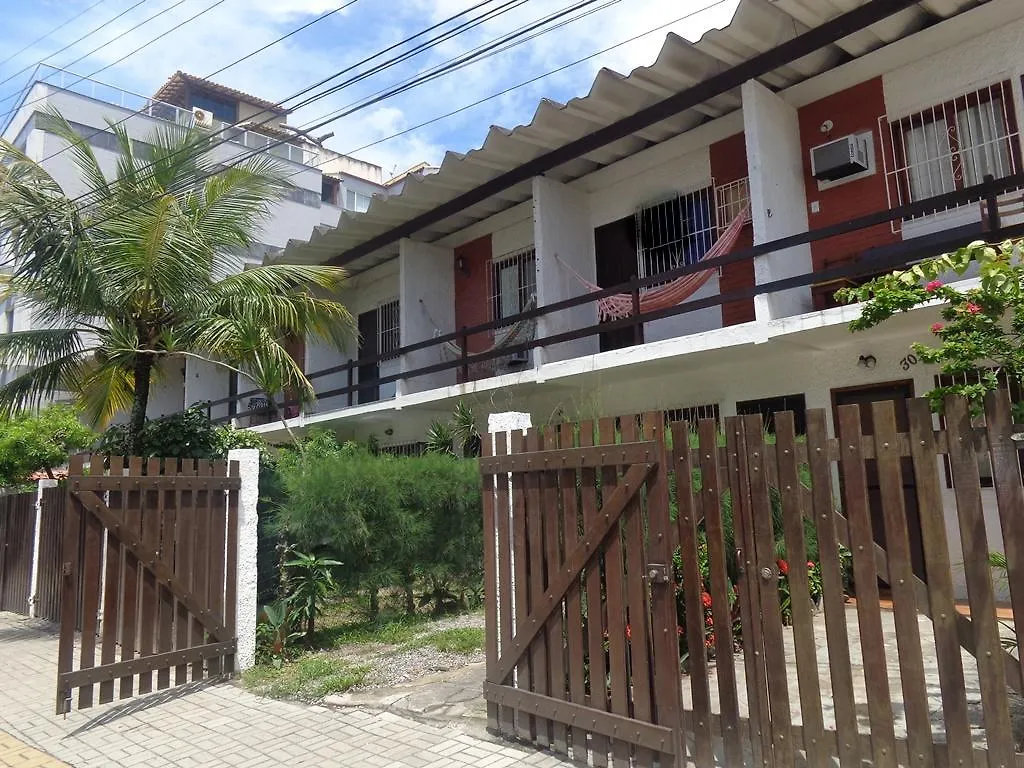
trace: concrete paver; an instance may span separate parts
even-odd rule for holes
[[[0,667],[5,673],[0,690],[0,768],[94,768],[131,768],[135,766],[202,766],[206,768],[251,768],[264,765],[335,766],[350,768],[457,768],[478,762],[469,752],[507,759],[493,765],[568,766],[568,762],[548,754],[526,751],[511,745],[488,741],[452,728],[405,719],[391,713],[351,709],[339,710],[260,698],[230,683],[193,683],[144,697],[73,712],[65,718],[54,715],[57,639],[53,626],[7,613],[0,613]]]

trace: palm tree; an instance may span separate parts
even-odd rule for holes
[[[322,296],[334,294],[344,282],[344,271],[334,267],[273,264],[245,270],[238,253],[254,243],[256,232],[289,187],[277,162],[263,154],[222,170],[212,155],[214,137],[205,131],[169,125],[157,129],[144,145],[131,139],[122,125],[109,124],[120,151],[115,172],[108,179],[90,146],[57,111],[37,116],[37,127],[64,139],[85,189],[74,198],[49,173],[8,142],[0,142],[0,237],[4,243],[6,275],[1,298],[14,296],[32,312],[36,329],[0,335],[0,365],[26,369],[0,389],[0,413],[38,406],[60,392],[72,393],[95,425],[104,425],[118,412],[130,411],[129,445],[137,454],[151,386],[169,358],[199,358],[244,374],[269,395],[286,392],[308,403],[314,388],[284,348],[288,338],[305,337],[341,346],[353,332],[353,318],[342,305]]]

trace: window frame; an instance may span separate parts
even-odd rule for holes
[[[774,433],[775,429],[774,420],[774,414],[788,410],[794,413],[795,430],[797,435],[806,434],[806,393],[798,392],[784,395],[759,398],[736,402],[736,409],[737,415],[745,415],[762,414],[763,428],[768,432]],[[792,407],[791,400],[799,400],[800,407]],[[778,403],[783,407],[771,408],[773,403]],[[758,404],[764,404],[763,407],[753,407]]]
[[[506,253],[488,260],[487,265],[489,322],[503,320],[521,314],[530,300],[531,294],[535,296],[537,289],[537,277],[536,273],[537,263],[535,246],[530,246]],[[501,275],[505,271],[514,269],[517,274],[517,283],[516,290],[518,307],[516,311],[507,315],[502,312],[503,296]]]
[[[379,303],[377,307],[377,352],[381,357],[381,361],[397,359],[399,356],[398,351],[401,347],[401,327],[400,300],[396,298]]]
[[[718,222],[718,202],[715,184],[713,178],[710,183],[684,192],[674,192],[670,195],[644,203],[634,211],[637,267],[636,275],[640,278],[656,277],[674,269],[695,264],[713,247],[720,234]],[[656,231],[659,225],[655,222],[648,224],[644,216],[657,217],[661,208],[667,208],[660,221],[679,226],[678,237],[656,244],[649,244],[651,232]],[[694,226],[696,220],[692,215],[698,201],[703,202],[706,213],[706,220]],[[673,263],[667,264],[665,251],[669,251],[668,258]],[[664,263],[658,264],[658,258]]]

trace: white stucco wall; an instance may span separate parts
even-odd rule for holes
[[[590,222],[589,198],[586,193],[544,177],[535,177],[533,181],[534,211],[534,233],[537,255],[538,306],[544,306],[587,293],[588,289],[570,272],[566,265],[592,283],[596,282],[593,229]],[[598,320],[596,303],[590,303],[538,318],[537,337],[544,338],[596,324]],[[594,336],[541,349],[535,350],[535,362],[545,362],[567,359],[597,352],[599,348],[598,336]]]
[[[455,330],[454,293],[454,257],[452,249],[404,239],[400,242],[399,270],[400,285],[401,343],[406,346],[434,338],[435,331],[450,332]],[[402,392],[416,392],[453,384],[456,380],[456,369],[450,369],[402,381]],[[404,354],[401,361],[402,370],[406,371],[441,363],[447,359],[441,345]]]
[[[764,243],[808,230],[808,217],[803,170],[803,155],[801,146],[797,110],[758,82],[749,80],[742,88],[744,107],[745,135],[749,172],[754,244]],[[803,245],[766,255],[755,260],[755,282],[759,284],[807,273],[813,270],[810,245]],[[755,296],[755,316],[762,321],[799,314],[811,309],[811,295],[809,286]]]
[[[228,460],[231,465],[237,462],[241,486],[238,493],[238,530],[236,614],[235,621],[237,639],[236,672],[243,671],[255,665],[256,633],[258,610],[258,577],[257,560],[258,538],[259,464],[259,451],[254,449],[233,449],[228,452]]]
[[[147,416],[152,419],[180,412],[184,406],[185,360],[171,360],[161,365],[158,373],[151,387]]]

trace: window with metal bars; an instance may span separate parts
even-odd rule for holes
[[[736,217],[742,214],[749,204],[750,199],[749,176],[715,187],[716,217],[719,234],[729,226]]]
[[[536,267],[536,253],[533,247],[502,255],[491,260],[488,267],[488,283],[490,320],[498,320],[520,314],[536,293],[537,288]]]
[[[804,434],[806,430],[806,399],[803,393],[737,402],[736,408],[738,415],[747,415],[760,414],[763,418],[764,429],[769,432],[775,432],[774,415],[779,412],[790,411],[794,413],[795,430],[797,434]]]
[[[407,443],[395,445],[381,446],[377,446],[376,451],[377,455],[386,455],[400,457],[412,457],[421,456],[426,453],[426,443],[422,442]]]
[[[394,354],[400,347],[400,307],[398,299],[380,305],[377,310],[378,340],[378,354],[385,356],[389,359],[398,356]]]
[[[710,186],[688,193],[675,195],[670,198],[640,208],[635,215],[638,267],[640,278],[653,277],[679,267],[697,263],[713,245],[717,237],[714,187]]]
[[[720,420],[720,409],[718,403],[700,405],[666,410],[665,415],[666,424],[669,425],[676,422],[685,421],[689,423],[692,429],[696,427],[700,420],[713,419],[718,423]]]

